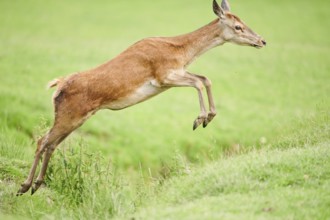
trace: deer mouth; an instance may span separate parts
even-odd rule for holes
[[[263,47],[263,45],[253,44],[250,45],[253,47],[259,49]]]
[[[265,40],[261,39],[263,40],[259,40],[262,41],[258,44],[254,43],[250,45],[252,46],[259,49],[260,48],[264,47],[265,45],[266,47],[266,43],[267,44]]]

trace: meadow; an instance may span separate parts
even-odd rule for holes
[[[215,19],[211,5],[212,1],[165,0],[109,1],[79,1],[1,0],[0,8],[0,219],[252,219],[330,219],[330,74],[329,2],[320,0],[263,1],[257,0],[231,2],[232,11],[267,40],[267,47],[260,50],[228,44],[214,49],[197,59],[188,69],[192,72],[208,76],[211,80],[218,114],[206,129],[192,130],[193,121],[199,112],[197,92],[190,88],[173,88],[148,101],[120,111],[100,111],[77,130],[55,151],[46,178],[46,185],[34,195],[15,196],[17,190],[26,177],[33,159],[37,139],[46,132],[53,122],[52,90],[45,90],[47,82],[57,77],[89,69],[107,61],[138,40],[152,36],[173,36],[193,31]]]

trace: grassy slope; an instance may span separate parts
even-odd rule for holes
[[[202,167],[193,167],[189,164],[183,164],[178,175],[168,180],[153,191],[144,204],[137,212],[129,216],[138,219],[330,219],[330,213],[330,187],[330,114],[319,113],[319,116],[301,122],[305,128],[280,138],[281,142],[268,145],[259,150],[254,150],[246,154],[234,151],[231,156],[222,158],[216,162],[210,163]]]
[[[330,119],[329,115],[320,112],[318,116],[300,122],[303,128],[279,139],[281,141],[247,153],[237,151],[214,162],[201,166],[191,164],[179,156],[176,161],[177,166],[169,179],[153,179],[148,181],[143,179],[133,179],[134,175],[127,177],[127,173],[118,174],[115,169],[102,162],[100,155],[94,154],[92,157],[78,151],[72,154],[67,151],[66,160],[58,154],[54,157],[49,171],[56,181],[48,181],[49,188],[44,188],[33,196],[15,197],[13,194],[17,188],[16,182],[22,172],[19,161],[9,161],[15,168],[16,173],[2,169],[0,189],[2,199],[0,205],[2,211],[9,215],[4,217],[17,217],[21,216],[34,218],[77,218],[82,219],[99,218],[104,219],[114,217],[118,219],[186,219],[289,219],[328,219],[330,215],[329,209],[330,201],[330,159]],[[76,173],[83,175],[83,181],[77,177]],[[3,173],[12,174],[4,177]],[[5,161],[7,167],[12,167]]]
[[[219,161],[193,171],[186,175],[169,180],[148,206],[143,208],[133,215],[137,219],[330,219],[330,195],[329,191],[330,183],[330,141],[313,146],[306,146],[302,148],[293,148],[286,150],[262,150]]]
[[[103,111],[92,118],[67,141],[55,155],[49,174],[48,188],[41,191],[35,196],[12,197],[27,173],[35,150],[35,139],[50,126],[52,117],[51,91],[45,91],[44,86],[52,78],[92,67],[114,56],[140,38],[157,35],[168,36],[189,32],[214,19],[210,5],[202,1],[142,1],[126,2],[98,1],[92,4],[87,1],[72,1],[68,2],[52,1],[0,1],[0,211],[9,215],[36,218],[44,216],[91,218],[97,216],[105,218],[115,215],[123,215],[141,209],[136,215],[141,217],[158,215],[166,216],[170,212],[188,217],[191,210],[213,217],[227,212],[229,218],[237,218],[247,213],[251,218],[272,216],[294,218],[290,213],[303,207],[308,216],[313,217],[316,209],[321,220],[327,213],[322,204],[329,203],[329,197],[323,192],[329,191],[329,184],[326,180],[328,163],[314,164],[314,160],[325,160],[319,152],[327,156],[329,113],[329,75],[330,65],[328,61],[330,45],[328,25],[329,17],[327,9],[330,5],[325,1],[280,1],[274,2],[266,1],[232,2],[232,9],[255,30],[267,39],[269,46],[262,50],[227,45],[209,52],[190,67],[191,71],[209,76],[212,80],[219,114],[208,128],[191,132],[192,122],[198,113],[197,97],[193,89],[173,89],[147,102],[119,112]],[[201,192],[192,190],[184,193],[185,183],[193,182],[195,186],[208,191],[212,187],[193,180],[200,178],[199,173],[213,174],[218,177],[222,174],[231,179],[236,175],[244,181],[222,194],[215,189],[219,196],[201,196]],[[146,181],[142,176],[157,177],[161,174],[182,175],[190,162],[206,163],[211,159],[217,159],[219,155],[242,153],[258,147],[262,150],[213,163],[202,168],[194,168],[191,175],[160,181],[177,200],[169,199],[164,189],[154,181]],[[251,171],[255,170],[257,175],[269,172],[284,176],[275,181],[270,175],[263,181],[256,181],[245,175],[245,164],[252,164]],[[301,183],[301,172],[281,170],[285,167],[304,166],[320,174],[319,179],[308,173],[309,180]],[[264,171],[257,166],[267,159],[278,165]],[[267,190],[257,189],[249,192],[248,183],[254,183]],[[59,153],[72,148],[78,150],[63,157]],[[161,205],[151,208],[145,201],[150,199]],[[283,185],[282,181],[293,181],[295,187]],[[229,169],[216,173],[218,167],[227,165]],[[217,212],[217,203],[223,203],[222,213]],[[284,198],[291,193],[294,197],[291,203]],[[279,194],[273,204],[272,198],[277,189]],[[85,177],[83,181],[74,174],[79,173]],[[312,188],[318,180],[322,181],[318,187]],[[268,205],[262,206],[262,201],[271,201]],[[114,166],[107,170],[110,159]],[[300,207],[297,202],[300,198],[303,202]],[[263,149],[271,145],[272,151]],[[315,204],[320,204],[319,210],[314,208]],[[247,191],[235,191],[238,187]],[[223,204],[227,199],[234,202]],[[79,149],[84,149],[80,158]],[[250,202],[249,198],[254,199],[256,204]],[[224,181],[226,188],[231,184]],[[253,158],[260,154],[260,160]],[[313,201],[314,195],[321,195]],[[300,155],[296,163],[295,155]],[[274,155],[273,161],[268,155]],[[190,201],[187,205],[181,201]]]

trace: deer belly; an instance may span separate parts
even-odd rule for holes
[[[128,107],[146,100],[166,90],[168,88],[160,88],[162,87],[155,85],[152,81],[147,83],[138,88],[133,92],[129,94],[122,98],[116,100],[109,103],[107,103],[106,108],[108,108],[114,110],[119,110]]]

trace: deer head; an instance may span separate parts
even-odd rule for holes
[[[215,14],[219,17],[219,22],[218,24],[222,30],[222,37],[225,41],[234,43],[239,45],[243,45],[250,46],[257,48],[261,48],[266,45],[266,41],[260,36],[253,31],[237,16],[231,13],[229,4],[227,0],[222,0],[221,6],[214,0],[213,3],[213,10]]]

